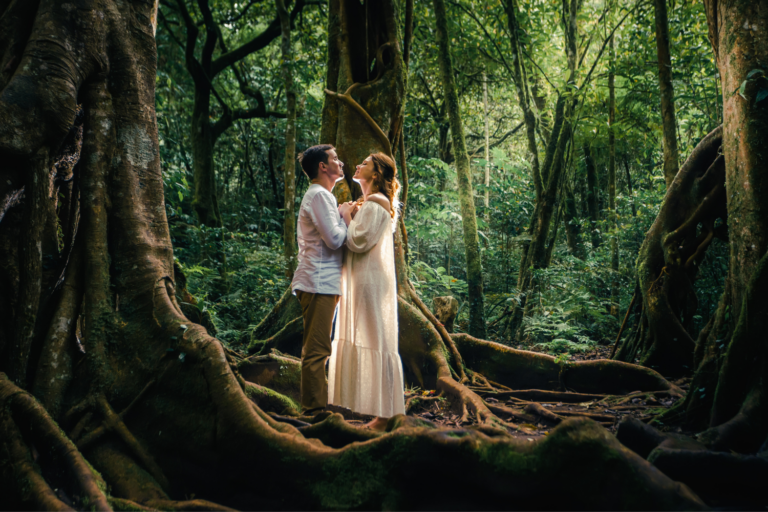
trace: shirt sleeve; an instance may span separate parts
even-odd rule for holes
[[[363,253],[372,249],[378,242],[381,238],[383,231],[389,223],[391,216],[382,206],[377,204],[372,201],[367,201],[360,209],[348,227],[346,245],[352,252]]]
[[[347,233],[347,227],[338,211],[333,198],[321,193],[317,193],[314,197],[308,209],[312,220],[325,244],[330,248],[335,250],[341,247],[344,243]]]

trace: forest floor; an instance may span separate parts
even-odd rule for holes
[[[498,398],[494,398],[494,392],[472,387],[474,391],[490,404],[503,406],[515,412],[514,424],[517,428],[510,426],[509,432],[512,436],[533,441],[546,435],[563,419],[570,417],[588,417],[596,421],[614,434],[620,421],[626,417],[632,417],[647,423],[685,397],[657,397],[652,393],[637,392],[626,395],[609,395],[585,402],[569,402],[566,391],[560,401],[534,401],[505,396]],[[408,416],[413,416],[433,423],[438,426],[455,428],[470,427],[477,424],[477,418],[470,413],[466,421],[461,422],[460,413],[453,408],[449,400],[435,395],[435,392],[414,388],[406,389],[405,396]],[[342,407],[331,405],[328,410],[342,414],[347,422],[355,426],[362,426],[373,419],[373,416],[359,414]],[[611,350],[610,346],[597,346],[594,350],[584,353],[572,354],[569,360],[578,361],[609,358]],[[548,419],[525,408],[531,404],[537,404],[556,415]],[[672,381],[686,392],[690,382],[690,376]],[[683,432],[678,427],[675,432],[691,435],[693,433]],[[656,427],[664,430],[663,426]]]

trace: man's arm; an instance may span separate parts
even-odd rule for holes
[[[347,233],[347,227],[332,200],[321,193],[317,193],[312,200],[309,210],[313,221],[321,237],[329,248],[334,249],[338,249],[344,244]]]

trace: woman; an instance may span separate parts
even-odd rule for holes
[[[399,187],[395,165],[391,158],[381,153],[371,155],[356,167],[354,179],[361,184],[364,200],[355,214],[346,209],[342,216],[348,227],[342,275],[342,292],[329,366],[329,403],[349,408],[358,413],[377,416],[366,426],[378,430],[384,430],[389,417],[404,412],[403,379],[402,366],[398,351],[397,298],[394,258],[393,230],[396,225],[396,207]]]

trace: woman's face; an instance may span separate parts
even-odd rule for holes
[[[356,170],[353,179],[361,183],[369,184],[373,182],[375,170],[374,169],[374,165],[371,156],[368,156],[362,163],[356,166]]]

